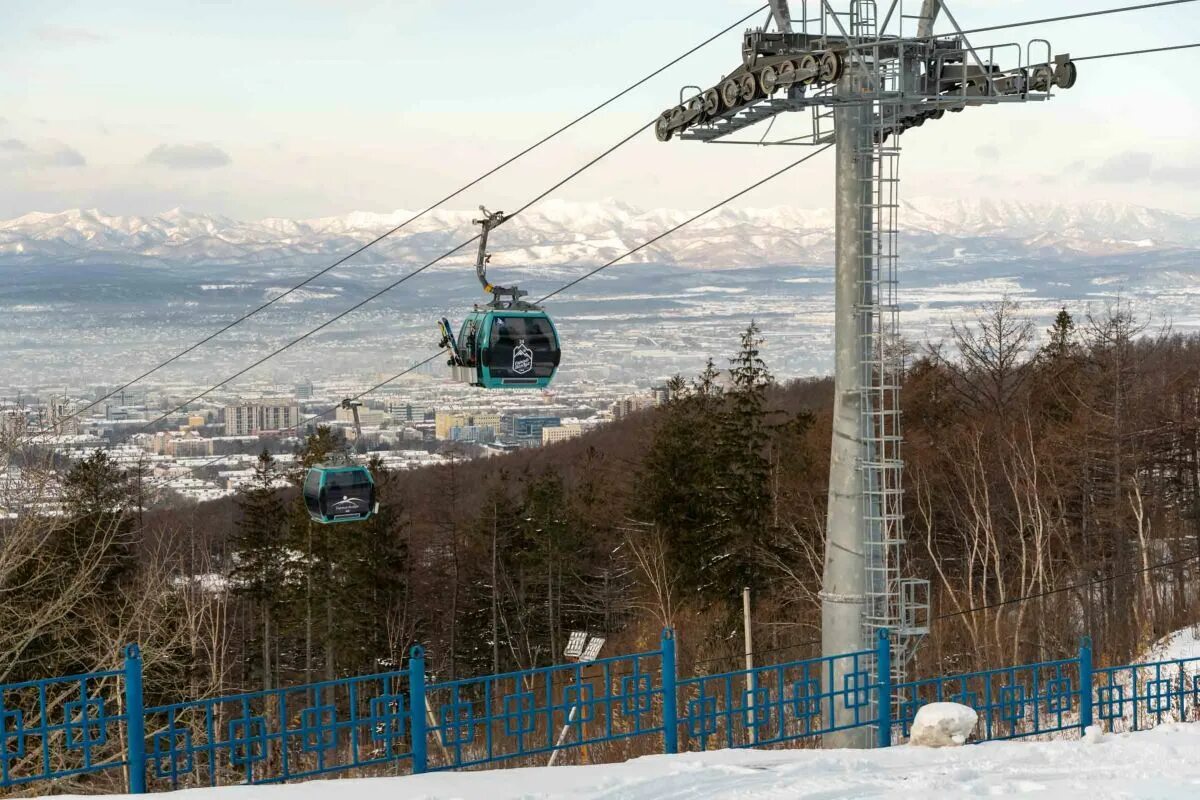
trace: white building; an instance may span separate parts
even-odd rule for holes
[[[297,427],[301,423],[300,407],[296,404],[259,404],[251,403],[225,407],[225,432],[227,436],[246,436],[266,432],[280,431]]]
[[[578,437],[583,433],[583,426],[577,423],[565,424],[553,427],[544,427],[542,430],[542,446],[554,443],[564,441]]]

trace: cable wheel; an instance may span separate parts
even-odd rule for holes
[[[817,75],[819,71],[819,65],[816,57],[812,54],[806,54],[799,60],[799,69],[806,73],[807,77],[801,79],[805,85],[811,84],[817,79]]]
[[[746,74],[740,78],[739,82],[740,96],[743,102],[749,102],[755,98],[758,88],[757,82],[752,74]]]
[[[702,97],[704,105],[704,111],[709,116],[716,115],[720,110],[721,101],[719,92],[715,89],[709,89],[703,93]]]
[[[1077,69],[1073,61],[1066,61],[1056,67],[1054,74],[1054,82],[1057,87],[1064,89],[1071,89],[1077,80]]]
[[[720,89],[721,99],[726,109],[733,108],[739,104],[740,89],[738,83],[733,80],[727,80],[721,85]]]
[[[842,70],[842,61],[840,56],[832,51],[825,51],[821,53],[819,61],[819,72],[818,77],[821,82],[826,83],[831,83],[836,81],[840,77]]]
[[[684,125],[684,119],[685,109],[681,106],[673,108],[670,112],[670,126],[673,130],[680,128]]]
[[[796,71],[796,67],[794,63],[790,61],[786,61],[776,66],[777,74],[776,84],[780,87],[788,87],[795,82]]]
[[[769,96],[774,93],[778,86],[778,74],[775,67],[767,66],[762,69],[758,76],[758,84],[763,94]]]
[[[702,98],[696,97],[689,101],[687,105],[687,113],[686,115],[689,120],[697,120],[703,112],[704,104]]]
[[[656,137],[659,141],[666,142],[671,138],[672,132],[670,122],[670,112],[668,111],[660,115],[655,124],[655,133]]]
[[[1031,77],[1031,88],[1035,91],[1043,92],[1048,91],[1052,83],[1053,78],[1053,74],[1048,66],[1043,65],[1034,68]]]

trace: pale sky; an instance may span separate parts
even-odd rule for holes
[[[192,0],[0,0],[0,218],[78,207],[147,215],[177,207],[244,218],[304,217],[424,206],[756,7],[756,0],[457,0],[243,0],[223,2]],[[1071,201],[1112,200],[1200,213],[1200,49],[1080,64],[1078,84],[1047,103],[967,110],[904,135],[903,194]],[[757,148],[656,141],[650,131],[554,195],[571,200],[617,199],[635,206],[697,208],[726,195],[802,154],[798,148]],[[514,207],[677,101],[681,84],[711,85],[739,63],[739,34],[735,31],[448,206]],[[1176,7],[976,35],[975,46],[1049,38],[1055,51],[1081,55],[1200,41],[1200,2]],[[950,0],[951,11],[965,28],[1121,5],[1125,0]],[[833,195],[828,154],[745,198],[741,205],[828,206]],[[775,128],[776,132],[800,128],[799,114]]]

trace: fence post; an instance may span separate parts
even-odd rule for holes
[[[674,631],[670,628],[663,628],[661,640],[661,669],[663,729],[663,746],[665,754],[675,754],[678,750],[677,683],[676,664],[676,644]]]
[[[409,713],[411,732],[411,745],[412,773],[416,775],[427,771],[427,737],[425,685],[425,651],[419,644],[411,647],[408,673],[409,689]]]
[[[1086,732],[1087,728],[1093,724],[1093,663],[1092,642],[1090,638],[1086,636],[1081,639],[1079,651],[1080,724],[1081,732]]]
[[[146,792],[146,766],[143,679],[143,666],[140,650],[137,644],[128,644],[124,650],[124,676],[126,727],[128,755],[128,790],[130,794],[141,794]]]
[[[889,632],[882,628],[878,633],[876,645],[876,665],[877,669],[876,682],[877,728],[876,747],[891,747],[892,713],[892,695],[893,689],[891,667],[891,646]]]

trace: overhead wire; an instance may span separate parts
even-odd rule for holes
[[[696,215],[649,240],[628,252],[594,269],[588,273],[562,286],[541,298],[539,303],[551,298],[584,280],[609,267],[665,237],[736,198],[742,195],[813,156],[818,153],[814,152],[768,177],[761,180],[721,202],[714,205]],[[414,364],[385,380],[349,398],[356,400],[373,393],[434,360],[445,351],[439,351]],[[1142,50],[1128,51],[1080,57],[1072,60],[1078,61],[1101,59],[1200,47],[1200,43],[1189,44]],[[294,430],[335,411],[339,404],[312,415],[296,425],[284,430]],[[794,649],[819,644],[819,640],[778,648],[782,650]],[[960,612],[956,612],[936,618],[942,619],[961,614],[971,613],[981,609],[967,609]],[[225,455],[194,468],[201,469],[227,457]],[[998,605],[1020,602],[1023,598],[1015,598]],[[709,661],[722,660],[730,657],[715,657]],[[1138,6],[1120,10],[1128,10],[1150,6]],[[1054,591],[1067,591],[1071,587]],[[1193,2],[1196,0],[1180,0],[1184,2]],[[1162,564],[1151,569],[1162,568]],[[991,605],[986,608],[992,608],[997,606]],[[776,652],[773,650],[764,652]]]
[[[299,284],[244,315],[220,330],[68,417],[76,416],[181,357],[386,238],[453,197],[545,143],[730,30],[768,6],[762,6],[683,54],[436,203]],[[142,429],[155,424],[305,339],[479,239],[476,235],[386,287],[189,400],[146,424]],[[814,151],[613,259],[547,294],[537,302],[543,302],[604,270],[832,147],[827,145]],[[940,615],[933,619],[940,620],[1026,601],[1184,563],[1199,555],[1107,576],[1099,579]],[[1044,22],[1050,22],[1195,2],[1197,0],[1165,0],[1165,1],[967,30],[962,33],[976,33]],[[591,160],[521,207],[508,218],[516,216],[608,155],[654,124],[652,120]],[[1196,48],[1200,43],[1187,44],[1077,57],[1075,61],[1092,60]],[[350,398],[358,399],[374,392],[429,363],[445,351],[439,351]],[[819,639],[767,650],[760,653],[784,651],[819,644]],[[293,428],[297,428],[336,410],[340,403],[310,417]],[[192,469],[200,469],[229,457],[223,455]],[[722,656],[695,663],[705,663],[737,657]],[[42,431],[29,435],[33,437],[46,433]],[[167,484],[176,478],[166,478]]]
[[[1090,588],[1120,579],[1183,565],[1200,559],[1200,553],[1185,557],[1157,563],[1059,587],[944,613],[932,617],[930,621],[940,621],[1019,604],[1057,594]],[[821,644],[820,638],[793,644],[752,651],[750,656],[757,656],[815,646]],[[745,654],[739,653],[713,657],[690,662],[699,665],[744,658]]]
[[[1200,47],[1200,42],[1194,43],[1126,51],[1080,57],[1071,59],[1074,61],[1084,61],[1118,57],[1136,55],[1143,55],[1155,53],[1188,49]]]
[[[400,230],[412,222],[572,127],[713,41],[760,12],[769,9],[769,3],[756,9],[688,50],[540,140],[413,216],[310,277],[153,368],[68,416],[63,421],[76,417],[211,340]],[[282,352],[430,267],[477,240],[475,236],[323,324],[283,346],[189,401],[144,426],[149,427]],[[1057,16],[964,30],[962,34],[986,32],[1002,29],[1179,5],[1198,0],[1162,0],[1155,2]],[[1167,47],[1081,57],[1078,61],[1183,49],[1200,46],[1198,43]],[[584,166],[584,170],[608,154],[611,150]],[[531,202],[510,217],[526,209]]]
[[[712,212],[813,158],[831,148],[833,144],[827,144],[795,160],[716,203],[663,231],[617,257],[564,284],[542,298],[539,303],[574,286],[685,227]],[[443,354],[446,350],[440,350],[407,367],[399,372],[345,399],[352,401],[358,400],[381,389],[399,379],[428,364]],[[309,416],[295,425],[282,429],[286,431],[297,430],[315,420],[332,413],[342,406],[340,402]],[[228,458],[228,455],[220,455],[191,469],[201,469]],[[142,429],[149,427],[187,405],[185,403],[143,426]],[[326,325],[355,309],[352,308],[322,325]],[[262,361],[267,360],[268,356],[246,368],[242,372],[248,371]],[[281,349],[305,338],[317,329],[313,330]],[[177,478],[169,477],[164,479],[167,485]],[[649,127],[652,121],[635,133],[639,133]],[[460,248],[471,241],[478,240],[477,236],[455,249]],[[522,210],[538,200],[536,198],[521,209]],[[358,305],[361,305],[374,298],[369,298]],[[412,276],[413,273],[401,280]],[[385,289],[375,295],[381,294]]]
[[[770,11],[769,5],[765,3],[623,89],[434,203],[329,265],[186,348],[64,418],[59,423],[75,418],[195,350],[393,235],[440,206],[555,138],[717,39],[762,11]],[[974,28],[961,31],[962,35],[1041,24],[1187,4],[1198,0],[1158,0],[1160,1]],[[1079,61],[1200,47],[1199,43],[1081,57],[1073,60]],[[39,431],[29,436],[35,436],[47,431]]]
[[[137,430],[144,430],[153,426],[221,387],[268,361],[395,288],[481,238],[479,233],[444,252],[440,255],[315,327],[296,337],[245,367],[230,375],[196,395],[143,425]],[[612,153],[655,124],[656,118],[644,124],[527,202],[505,218],[506,222],[519,215]]]
[[[1153,2],[1056,16],[969,29],[961,31],[962,35],[988,32],[1016,27],[1020,27],[1081,19],[1179,5],[1197,2],[1197,0],[1161,0],[1157,2]],[[958,32],[951,32],[947,35],[953,35]]]
[[[793,161],[776,171],[712,205],[704,210],[673,226],[615,258],[566,283],[538,300],[539,304],[559,294],[668,236],[689,224],[750,192],[768,182],[830,149],[834,145],[830,143],[820,147],[800,158]]]
[[[608,98],[435,202],[293,286],[263,303],[129,381],[117,387],[83,408],[63,418],[59,423],[75,418],[199,348],[357,256],[395,234],[434,210],[577,125],[698,51],[762,11],[769,9],[769,4],[764,4],[733,22]]]
[[[1013,28],[1110,15],[1192,3],[1199,0],[1162,0],[1154,2],[1047,17],[961,30],[948,31],[942,34],[934,34],[930,37],[902,37],[887,39],[882,38],[850,46],[845,49],[850,50],[871,49],[881,45],[921,42],[929,38],[934,39],[988,32]]]

